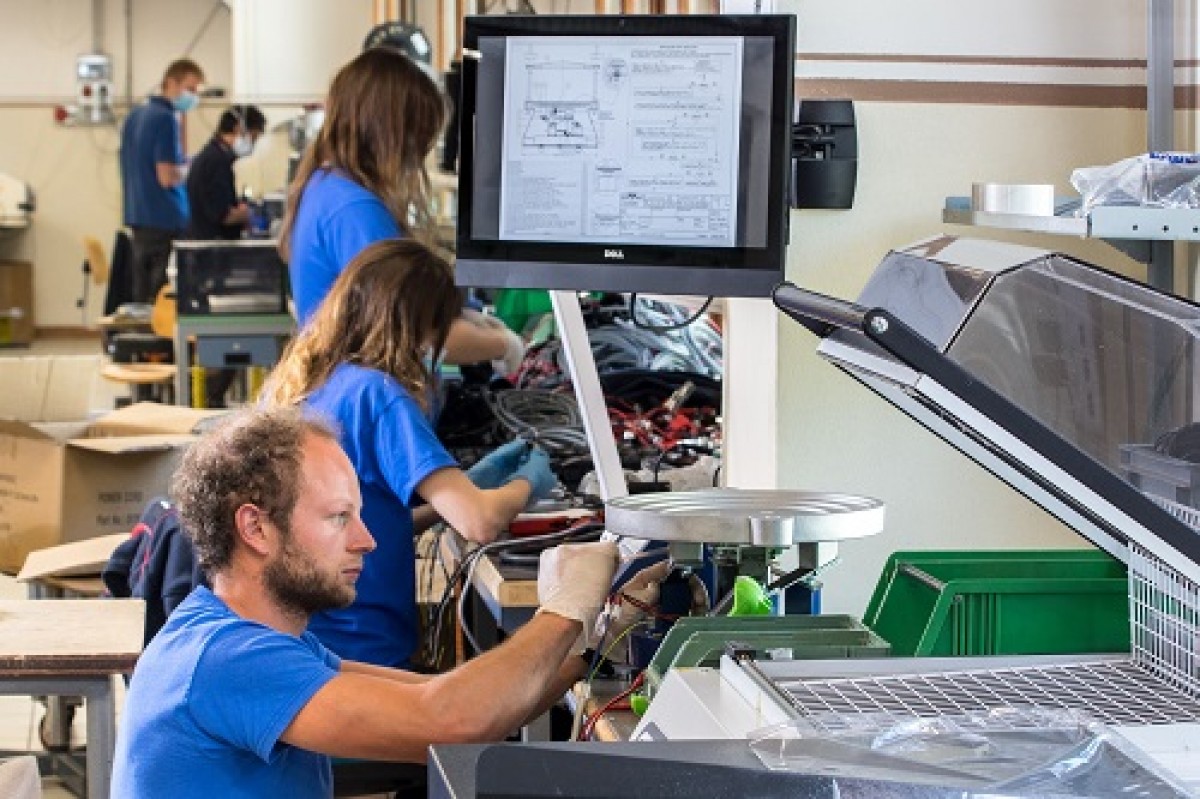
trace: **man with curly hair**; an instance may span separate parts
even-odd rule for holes
[[[330,426],[290,408],[237,412],[191,447],[173,481],[172,494],[213,588],[198,587],[174,612],[139,660],[123,709],[113,779],[114,797],[332,797],[330,756],[420,762],[431,743],[499,740],[553,702],[584,671],[584,660],[574,656],[603,606],[618,561],[613,543],[565,545],[546,551],[539,573],[540,612],[504,644],[447,673],[431,677],[339,659],[305,630],[310,614],[353,602],[356,580],[375,543],[359,516],[362,504],[357,476]]]

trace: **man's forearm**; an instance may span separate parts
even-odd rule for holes
[[[579,623],[552,613],[539,613],[504,644],[430,681],[426,687],[437,695],[437,702],[448,718],[473,719],[484,726],[478,730],[479,740],[498,740],[551,705],[570,684],[562,668],[568,652],[581,630]]]
[[[562,699],[572,689],[575,684],[586,677],[587,665],[583,657],[570,653],[561,664],[557,673],[550,684],[536,709],[525,718],[524,723],[530,722],[547,712]]]
[[[427,682],[431,679],[430,675],[416,673],[397,668],[392,668],[354,661],[343,660],[341,664],[341,672],[364,674],[404,683],[415,684]]]

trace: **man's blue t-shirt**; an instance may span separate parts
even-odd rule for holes
[[[158,180],[156,164],[160,163],[181,164],[185,162],[175,112],[169,100],[161,96],[151,96],[147,102],[131,111],[126,119],[121,132],[120,161],[123,195],[123,224],[134,227],[148,227],[181,232],[187,224],[189,209],[184,184],[168,188],[162,187]]]
[[[320,169],[313,173],[306,184],[300,199],[296,219],[291,232],[289,269],[292,291],[299,323],[305,324],[329,291],[336,279],[354,257],[373,242],[402,236],[400,227],[381,200],[374,194],[336,170]]]
[[[309,700],[340,670],[340,659],[307,633],[297,638],[237,615],[208,589],[200,586],[180,605],[143,653],[133,675],[120,720],[111,795],[125,799],[245,797],[322,798],[333,796],[330,758],[280,742],[279,737]]]
[[[392,667],[406,667],[415,650],[419,633],[415,594],[415,559],[412,512],[416,486],[436,470],[457,465],[445,450],[420,407],[403,387],[384,372],[344,363],[335,369],[329,380],[308,397],[306,407],[334,420],[341,428],[340,442],[358,474],[363,500],[362,519],[376,541],[376,549],[367,555],[357,585],[357,598],[349,608],[314,614],[308,628],[323,644],[345,659]]]

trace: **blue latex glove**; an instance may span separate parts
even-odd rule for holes
[[[529,500],[531,504],[539,500],[547,498],[558,484],[558,480],[550,468],[550,460],[547,454],[541,449],[534,447],[529,451],[526,459],[505,482],[509,482],[514,479],[523,479],[529,482],[531,487],[531,492]]]
[[[485,490],[494,489],[508,482],[527,457],[530,447],[529,443],[523,439],[516,439],[497,448],[485,456],[466,471],[466,475],[477,488]]]

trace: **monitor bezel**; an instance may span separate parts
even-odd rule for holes
[[[530,288],[640,292],[736,297],[765,297],[783,280],[788,240],[788,179],[791,156],[791,124],[794,106],[795,19],[793,15],[611,15],[529,16],[467,16],[464,26],[464,53],[460,108],[460,169],[456,241],[456,279],[460,285],[490,288]],[[767,37],[773,40],[770,136],[772,150],[768,166],[766,246],[719,248],[632,244],[621,241],[578,243],[484,239],[473,237],[472,228],[476,96],[479,62],[477,56],[480,37],[537,36],[631,36],[708,37],[717,36]]]

